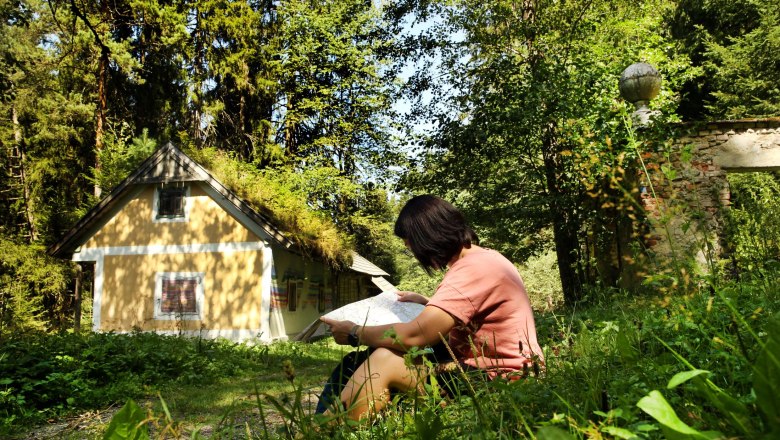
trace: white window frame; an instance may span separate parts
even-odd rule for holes
[[[201,320],[204,300],[204,272],[158,272],[156,276],[154,302],[154,320]],[[167,313],[162,313],[162,289],[164,280],[196,280],[196,313],[181,313],[177,312]]]
[[[190,185],[184,185],[184,215],[176,217],[159,217],[159,195],[160,191],[171,188],[171,189],[175,189],[176,187],[172,185],[169,186],[163,185],[154,188],[153,200],[152,219],[154,223],[189,222],[190,200]]]

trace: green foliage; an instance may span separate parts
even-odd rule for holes
[[[411,291],[420,293],[426,296],[432,296],[436,289],[443,279],[444,272],[436,272],[432,275],[428,275],[420,266],[414,256],[405,254],[399,249],[396,255],[396,272],[401,281],[397,285],[398,289],[404,291]]]
[[[638,401],[637,406],[656,420],[661,424],[665,437],[671,440],[685,440],[690,439],[707,440],[722,437],[722,433],[714,432],[703,433],[691,427],[680,420],[674,410],[659,392],[655,390]]]
[[[149,440],[148,427],[144,422],[146,421],[146,413],[130,398],[125,405],[114,415],[103,437],[104,440]]]
[[[762,342],[763,347],[754,367],[753,384],[753,389],[756,395],[756,404],[763,414],[766,422],[770,429],[775,435],[780,434],[780,385],[776,379],[780,373],[780,314],[776,314],[769,323],[766,330],[766,340]]]
[[[100,169],[94,170],[96,178],[96,184],[108,192],[128,176],[148,157],[152,154],[157,147],[157,142],[149,137],[148,129],[144,129],[139,137],[133,138],[129,142],[121,132],[127,130],[120,130],[116,137],[111,137],[99,154]],[[128,130],[127,124],[122,127]]]
[[[0,342],[8,337],[10,333],[22,333],[33,330],[42,330],[59,323],[65,319],[64,315],[68,303],[67,292],[67,284],[71,276],[71,269],[64,263],[47,256],[42,246],[22,244],[0,237]]]
[[[290,180],[289,191],[300,199],[279,201],[278,217],[285,217],[284,206],[292,206],[291,218],[304,224],[291,226],[294,237],[332,261],[343,262],[350,243],[346,235],[357,235],[369,250],[385,232],[372,224],[385,209],[371,210],[367,200],[386,197],[367,181],[379,182],[378,188],[393,180],[389,165],[398,162],[388,130],[393,81],[384,81],[392,62],[384,56],[394,44],[391,34],[384,31],[380,10],[369,1],[257,2],[197,0],[180,3],[127,0],[111,2],[51,2],[27,0],[0,3],[2,57],[0,75],[3,91],[0,108],[8,117],[0,121],[0,139],[5,147],[0,162],[10,172],[0,175],[2,233],[32,242],[52,243],[97,201],[92,195],[114,186],[136,166],[157,141],[220,149],[258,169],[274,166],[273,173]],[[310,204],[316,214],[307,218],[298,212]],[[337,226],[316,224],[329,217]]]
[[[563,293],[561,287],[555,252],[551,250],[547,250],[539,255],[529,259],[518,268],[523,280],[534,310],[541,311],[548,311],[555,306],[563,303]]]
[[[317,205],[309,203],[310,191],[316,194],[320,192],[338,195],[338,191],[355,189],[350,180],[329,173],[323,169],[309,169],[305,174],[298,173],[289,168],[259,170],[254,166],[231,158],[226,154],[215,149],[204,149],[187,151],[192,158],[209,170],[217,179],[271,219],[274,225],[280,228],[285,235],[302,246],[323,257],[333,265],[341,265],[347,261],[349,241],[329,217],[327,211],[317,209]],[[317,202],[316,196],[312,196],[310,201]]]
[[[726,242],[735,265],[732,269],[737,272],[758,270],[780,263],[780,180],[776,173],[748,173],[744,174],[732,174],[728,176],[732,197],[732,207],[727,211]]]
[[[777,86],[780,81],[780,62],[773,54],[780,50],[780,9],[773,1],[757,1],[755,6],[759,12],[758,22],[753,30],[744,29],[742,33],[735,35],[726,43],[720,43],[713,41],[708,44],[709,70],[715,72],[713,96],[715,100],[709,108],[712,115],[731,119],[749,117],[763,117],[780,115],[780,91]]]
[[[298,170],[289,166],[270,167],[261,170],[252,165],[232,158],[227,154],[215,149],[205,148],[197,150],[189,150],[188,154],[210,171],[220,181],[269,218],[285,235],[308,251],[320,256],[335,267],[347,265],[353,248],[386,270],[393,271],[392,251],[386,245],[391,239],[391,209],[385,191],[371,185],[362,185],[330,166],[313,166]]]
[[[710,118],[737,118],[778,115],[780,111],[776,84],[778,79],[777,57],[773,56],[780,42],[778,31],[778,20],[780,16],[776,3],[771,0],[686,0],[677,2],[674,10],[667,14],[666,26],[673,37],[673,43],[689,56],[695,69],[682,85],[679,111],[685,120],[700,120]]]
[[[285,24],[274,37],[278,48],[279,69],[286,73],[281,77],[280,92],[282,97],[283,119],[280,128],[282,143],[288,155],[302,159],[310,166],[318,164],[334,167],[347,176],[388,177],[388,165],[397,165],[398,156],[391,141],[388,118],[394,82],[382,75],[390,61],[381,56],[394,44],[392,35],[384,31],[380,11],[370,3],[357,0],[337,1],[325,0],[311,4],[293,1],[281,2],[277,10],[279,21]]]
[[[216,378],[248,371],[283,383],[278,394],[266,386],[254,390],[242,413],[233,404],[213,432],[218,438],[287,436],[296,434],[300,438],[407,438],[426,434],[440,438],[618,438],[622,439],[711,438],[715,430],[727,437],[758,438],[772,435],[778,427],[776,387],[780,292],[777,285],[763,282],[764,275],[777,276],[777,272],[711,286],[701,279],[702,289],[696,293],[642,296],[605,292],[584,308],[538,313],[536,322],[546,361],[546,370],[517,381],[489,381],[469,376],[467,391],[455,399],[442,399],[437,393],[399,400],[371,424],[351,424],[349,429],[331,417],[314,417],[305,407],[306,384],[321,383],[330,365],[317,358],[306,362],[307,353],[323,350],[316,344],[275,344],[264,348],[208,341],[186,340],[149,334],[123,335],[51,335],[14,340],[0,352],[0,377],[4,377],[1,408],[8,408],[6,428],[39,417],[150,394],[150,389],[166,381],[177,388],[200,387]],[[147,423],[160,428],[175,427],[177,435],[197,434],[196,420],[185,411],[172,415],[164,404],[158,411],[147,413]],[[271,413],[285,416],[274,423]],[[96,383],[106,374],[110,379]],[[319,368],[308,369],[315,362]]]
[[[439,121],[437,129],[426,141],[418,166],[404,179],[407,189],[439,193],[466,211],[486,244],[521,262],[555,242],[563,291],[569,303],[582,297],[583,283],[615,285],[619,278],[620,264],[632,234],[631,217],[637,217],[634,205],[616,202],[631,194],[637,154],[625,141],[629,136],[621,115],[628,112],[617,91],[619,74],[629,65],[643,59],[662,70],[667,86],[652,104],[665,112],[674,109],[675,87],[690,73],[685,58],[672,53],[663,33],[662,14],[674,5],[669,1],[618,4],[608,1],[532,2],[521,7],[511,2],[479,2],[463,1],[452,4],[446,11],[446,24],[438,35],[443,71],[429,74],[444,75],[451,83],[450,93],[432,103],[430,117]],[[609,262],[597,270],[589,268],[591,256]],[[463,41],[450,41],[453,28],[462,34]],[[615,176],[624,180],[622,189],[615,184]],[[607,261],[615,253],[618,261]]]

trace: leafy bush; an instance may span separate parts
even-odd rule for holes
[[[730,174],[728,178],[731,188],[733,205],[727,216],[727,227],[728,237],[725,241],[732,252],[736,271],[762,270],[766,265],[777,265],[780,261],[780,175],[767,173],[748,173],[746,174]]]
[[[563,302],[563,294],[558,267],[557,257],[554,250],[549,250],[539,255],[532,257],[518,268],[522,276],[530,299],[535,311],[543,311],[552,309],[554,306]]]

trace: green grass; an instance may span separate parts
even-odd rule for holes
[[[134,399],[157,414],[162,412],[160,396],[166,404],[173,418],[187,431],[200,426],[215,427],[224,422],[225,415],[230,413],[239,418],[256,410],[255,390],[271,396],[280,396],[294,389],[284,371],[283,363],[290,360],[295,371],[295,384],[315,392],[345,350],[328,341],[320,341],[312,344],[294,343],[280,343],[267,346],[250,346],[222,341],[202,341],[149,334],[120,335],[112,334],[79,334],[50,334],[21,335],[0,343],[0,437],[30,437],[29,428],[43,429],[50,420],[72,421],[82,414],[124,404],[127,399]],[[92,426],[93,434],[81,433],[76,436],[99,438],[105,426]],[[58,433],[57,438],[70,436],[68,431]]]
[[[379,415],[370,425],[323,424],[300,404],[308,392],[313,394],[345,351],[328,340],[310,344],[286,343],[260,347],[176,340],[147,335],[66,337],[50,336],[58,344],[80,349],[86,366],[76,367],[76,357],[54,349],[49,360],[39,359],[33,365],[19,361],[25,372],[4,373],[15,382],[5,385],[5,415],[14,401],[18,412],[3,420],[18,435],[29,432],[19,429],[34,418],[35,411],[46,417],[65,416],[108,405],[106,401],[60,408],[61,402],[33,411],[28,400],[26,417],[12,397],[24,396],[24,383],[39,393],[91,382],[90,370],[106,368],[83,355],[88,346],[98,358],[131,375],[118,374],[112,384],[104,384],[84,396],[105,393],[118,403],[131,396],[153,415],[152,437],[167,431],[166,438],[284,438],[294,431],[298,438],[361,438],[384,439],[413,438],[626,438],[648,439],[702,438],[709,430],[730,438],[755,438],[775,434],[778,422],[771,416],[779,391],[776,378],[780,368],[772,363],[763,347],[777,348],[779,319],[780,288],[775,281],[780,273],[763,271],[760,275],[737,282],[715,282],[704,278],[689,291],[651,291],[641,296],[613,290],[591,292],[589,304],[537,314],[537,326],[548,364],[545,376],[508,383],[472,381],[475,394],[444,402],[431,396],[407,400]],[[179,374],[155,381],[128,350],[141,351],[150,365],[169,365],[172,359],[155,353],[162,352],[179,359]],[[58,438],[101,438],[108,426],[105,422],[93,428],[92,434],[65,432]],[[41,336],[24,345],[41,357],[53,344]],[[57,366],[41,377],[32,375],[38,365]],[[690,429],[688,438],[673,429]],[[22,384],[16,394],[7,391],[17,384]],[[56,358],[74,357],[64,364]],[[118,362],[134,366],[122,370]],[[759,373],[767,375],[767,381],[761,382]],[[160,349],[168,343],[177,348]],[[0,364],[10,365],[7,356]]]

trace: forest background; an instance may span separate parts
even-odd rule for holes
[[[655,289],[690,284],[690,272],[648,266],[628,279],[609,256],[626,231],[637,256],[644,253],[646,219],[635,203],[639,156],[648,147],[662,152],[683,122],[780,116],[780,6],[770,0],[651,0],[643,2],[596,0],[546,1],[359,1],[99,0],[0,0],[0,144],[0,338],[32,331],[57,331],[73,327],[73,265],[49,258],[44,251],[158,146],[170,141],[221,173],[237,192],[285,222],[285,232],[336,266],[345,264],[349,249],[354,249],[393,274],[400,286],[433,287],[401,252],[390,232],[394,214],[407,196],[427,192],[438,194],[464,210],[485,245],[499,250],[516,262],[543,261],[545,282],[538,290],[570,307],[587,301],[593,289]],[[709,268],[711,273],[733,278],[772,269],[780,258],[777,173],[733,176],[729,237],[735,244],[733,254]],[[627,65],[646,60],[661,72],[664,87],[651,106],[660,113],[640,142],[630,121],[630,104],[619,99],[618,78]],[[560,279],[560,289],[547,279]]]

